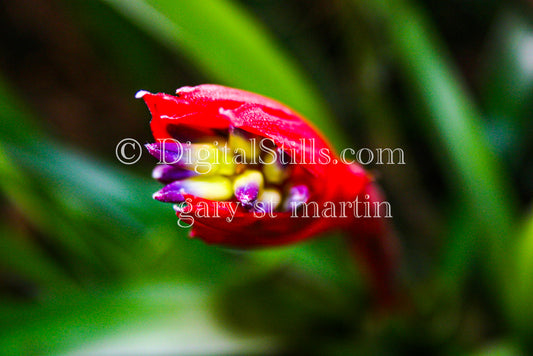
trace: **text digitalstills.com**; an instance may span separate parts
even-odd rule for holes
[[[317,150],[313,139],[299,139],[298,154],[293,146],[276,146],[272,139],[266,138],[259,140],[253,138],[248,141],[248,150],[241,147],[233,148],[229,147],[228,142],[220,142],[216,140],[209,144],[197,144],[190,141],[183,142],[173,139],[168,139],[161,141],[162,146],[158,164],[180,164],[192,168],[197,174],[209,174],[213,165],[222,164],[259,164],[266,165],[280,163],[284,165],[298,165],[315,164],[324,165],[341,163],[346,164],[357,163],[364,166],[373,164],[378,165],[405,165],[405,154],[402,148],[361,148],[357,149],[351,148],[345,148],[339,152],[339,159],[332,159],[332,154],[329,149],[323,147]],[[142,146],[137,140],[130,138],[125,138],[118,143],[115,150],[116,157],[121,163],[129,165],[137,163],[141,157],[143,152]],[[165,155],[164,152],[172,152],[172,155]]]

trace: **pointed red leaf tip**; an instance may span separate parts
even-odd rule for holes
[[[212,243],[237,247],[255,247],[281,245],[312,237],[328,230],[342,229],[350,232],[359,243],[354,245],[367,261],[367,266],[372,274],[379,274],[380,284],[395,267],[394,253],[396,246],[386,245],[392,241],[383,218],[354,217],[353,205],[356,201],[372,203],[380,198],[369,175],[358,165],[343,163],[323,136],[298,113],[276,101],[257,94],[218,85],[207,84],[194,87],[183,87],[177,90],[175,95],[139,91],[135,97],[144,99],[152,115],[151,128],[156,143],[149,145],[150,151],[156,158],[181,156],[173,162],[164,162],[168,177],[175,176],[177,181],[165,180],[167,186],[154,195],[155,199],[181,204],[175,208],[180,219],[191,226],[191,235]],[[196,175],[185,175],[180,172],[184,169],[194,170]],[[156,168],[157,177],[161,174],[162,168]]]

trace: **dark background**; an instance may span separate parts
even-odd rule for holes
[[[0,2],[0,118],[2,122],[0,140],[0,280],[3,305],[0,309],[0,344],[9,354],[50,354],[72,352],[113,354],[240,353],[290,353],[296,350],[319,354],[405,354],[420,351],[443,354],[529,353],[532,314],[528,311],[533,294],[531,257],[533,179],[532,142],[533,44],[532,7],[528,1],[479,0],[425,1],[199,1],[192,5],[179,1],[92,1],[26,0]],[[150,199],[158,185],[149,179],[154,162],[146,153],[137,165],[124,166],[115,159],[115,144],[130,136],[143,143],[151,141],[148,109],[133,96],[137,90],[173,93],[177,87],[216,82],[266,94],[297,108],[324,130],[335,147],[400,147],[405,151],[407,165],[366,166],[377,178],[393,207],[393,224],[403,245],[402,279],[407,296],[399,310],[379,310],[338,234],[280,249],[251,252],[232,251],[186,239],[186,231],[178,229],[171,209]],[[131,4],[148,4],[177,27],[169,31],[183,40],[169,40],[166,31],[129,11]],[[257,44],[256,31],[271,45],[255,48],[243,39],[248,36]],[[251,21],[246,25],[234,19],[234,10]],[[221,47],[201,47],[215,40]]]

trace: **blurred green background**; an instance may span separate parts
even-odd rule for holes
[[[304,1],[26,0],[0,2],[0,345],[3,355],[313,354],[391,355],[414,354],[527,355],[533,353],[533,121],[533,4],[525,0],[322,0]],[[406,297],[397,311],[378,309],[340,235],[331,235],[287,247],[247,252],[225,249],[187,238],[187,231],[177,227],[173,209],[150,198],[159,185],[149,178],[154,161],[146,153],[136,165],[124,166],[115,158],[115,145],[125,137],[151,142],[148,109],[133,97],[137,89],[172,93],[178,86],[217,83],[265,94],[292,106],[316,124],[337,148],[403,148],[407,165],[366,166],[377,178],[392,205],[393,223],[402,244],[403,264],[399,272]]]

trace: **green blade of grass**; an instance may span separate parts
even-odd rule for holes
[[[533,210],[524,222],[520,231],[519,238],[514,250],[514,259],[511,265],[511,271],[509,275],[509,287],[507,291],[508,302],[506,311],[508,312],[514,326],[529,347],[533,346],[531,342],[533,334],[531,327],[533,324],[533,311],[531,308],[531,302],[533,299]]]
[[[32,115],[16,97],[5,83],[0,79],[0,189],[26,219],[52,243],[69,262],[69,270],[83,279],[92,274],[92,278],[114,278],[116,273],[133,273],[140,270],[143,262],[150,261],[162,252],[158,243],[173,240],[182,245],[190,243],[185,237],[188,231],[175,226],[176,218],[171,207],[151,199],[151,193],[157,190],[158,184],[148,178],[139,178],[124,170],[116,168],[59,144],[39,129]],[[195,244],[196,248],[186,249],[176,247],[175,261],[196,261],[198,265],[210,266],[225,258],[223,252],[204,245]],[[159,223],[170,224],[175,227],[164,237],[154,235]],[[167,267],[168,273],[186,275],[177,262]],[[195,269],[196,264],[188,263],[187,268]],[[174,244],[165,243],[168,249]]]
[[[26,234],[8,227],[0,227],[0,243],[0,265],[2,270],[15,275],[17,277],[26,279],[33,283],[40,285],[52,285],[60,287],[65,286],[69,288],[74,287],[74,282],[53,260],[34,245],[30,237]]]
[[[441,143],[436,149],[444,152],[443,172],[454,186],[456,195],[463,197],[467,205],[468,213],[474,218],[469,222],[475,225],[475,230],[481,232],[485,238],[481,249],[487,248],[486,265],[499,282],[503,283],[507,267],[506,262],[508,250],[506,246],[513,231],[513,197],[501,166],[493,154],[483,133],[479,112],[467,93],[443,51],[440,42],[422,13],[407,1],[380,0],[372,3],[382,17],[386,27],[386,33],[391,42],[401,70],[429,111],[428,122],[422,123],[431,138],[436,131]],[[464,241],[463,245],[473,246],[475,235],[471,235],[471,241]],[[461,269],[466,270],[468,259],[461,261],[466,265]],[[443,156],[443,152],[437,152],[437,156]]]
[[[142,202],[132,203],[132,197],[141,195],[147,187],[156,189],[156,183],[148,179],[137,178],[132,175],[91,159],[86,155],[58,144],[38,127],[30,112],[13,93],[0,77],[0,113],[1,123],[0,140],[3,144],[2,148],[13,156],[17,163],[26,167],[30,170],[38,173],[39,178],[48,179],[45,184],[48,188],[65,190],[63,199],[87,205],[78,207],[86,214],[98,215],[95,209],[106,210],[106,214],[98,216],[105,216],[111,212],[113,217],[118,218],[128,225],[133,227],[142,224],[131,216],[136,211],[142,217],[146,217],[146,212],[153,212],[155,216],[162,213],[162,206],[154,202],[147,195],[146,200]]]
[[[331,140],[341,147],[343,136],[331,118],[329,111],[317,91],[297,65],[279,46],[263,27],[235,2],[221,0],[180,2],[160,0],[136,0],[128,1],[104,0],[139,26],[143,28],[155,38],[169,47],[185,55],[211,78],[223,84],[260,93],[277,99],[296,109],[310,119]]]
[[[72,265],[82,273],[91,271],[91,266],[99,270],[106,269],[94,246],[100,242],[104,242],[117,227],[116,221],[122,221],[122,225],[140,232],[139,223],[128,215],[123,203],[117,206],[117,200],[127,200],[127,192],[132,190],[131,182],[127,182],[127,177],[113,176],[101,166],[90,164],[85,156],[73,153],[53,142],[38,128],[28,111],[5,84],[0,79],[0,124],[2,128],[0,132],[0,188],[30,223],[47,236],[55,247],[70,260],[79,262]],[[100,226],[104,232],[103,239],[92,239],[89,226]],[[106,220],[101,217],[115,218],[115,220]],[[106,236],[107,227],[111,227]]]
[[[61,246],[70,252],[75,257],[87,263],[98,261],[87,245],[86,241],[79,239],[79,235],[65,224],[62,211],[56,210],[53,203],[31,179],[15,165],[7,155],[1,144],[0,147],[0,190],[37,229],[61,241]],[[61,239],[61,235],[68,238]]]

